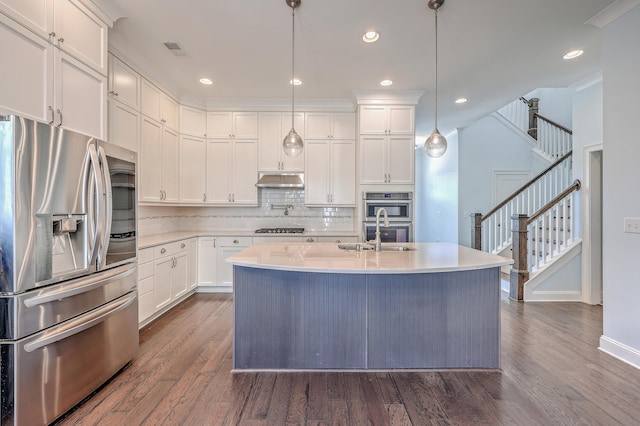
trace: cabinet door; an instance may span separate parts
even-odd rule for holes
[[[258,169],[261,171],[279,171],[281,166],[282,150],[281,146],[283,137],[281,130],[281,123],[282,117],[280,112],[265,112],[259,114],[259,136],[258,140],[259,158],[259,165]]]
[[[162,188],[162,124],[144,116],[141,119],[141,130],[140,153],[139,159],[140,165],[139,184],[140,182],[139,202],[155,202],[160,201]]]
[[[347,140],[355,140],[356,136],[355,127],[355,113],[332,113],[332,138],[338,140],[336,139]]]
[[[236,140],[233,142],[232,185],[232,200],[234,204],[257,205],[257,189],[255,185],[257,181],[257,144],[256,140]]]
[[[355,141],[351,140],[334,140],[331,144],[331,203],[334,205],[355,206],[356,202]]]
[[[238,253],[246,247],[240,246],[224,246],[219,248],[218,254],[217,271],[217,286],[226,286],[230,287],[233,286],[233,265],[226,263],[226,259],[233,255]]]
[[[0,13],[0,57],[5,58],[1,66],[2,79],[0,77],[0,104],[2,108],[21,115],[43,121],[51,122],[53,118],[49,106],[53,107],[53,88],[50,77],[53,73],[53,49],[48,42],[40,38]],[[22,0],[16,0],[15,6],[22,5]]]
[[[304,154],[293,157],[286,155],[283,150],[283,141],[286,134],[290,131],[292,122],[292,117],[291,113],[282,113],[282,120],[281,129],[277,145],[273,148],[280,153],[281,159],[283,166],[282,171],[300,172],[304,171]],[[305,113],[295,113],[294,121],[293,121],[296,131],[306,141],[305,122]]]
[[[386,150],[386,136],[367,136],[360,137],[360,184],[382,184],[386,183],[386,166],[385,162]]]
[[[216,282],[217,251],[216,238],[212,237],[203,237],[198,239],[198,286],[213,286],[217,285]]]
[[[413,134],[415,129],[414,120],[414,106],[388,106],[389,128],[391,134]]]
[[[207,138],[222,139],[228,139],[233,137],[233,127],[232,112],[219,112],[207,112],[206,119],[206,130]]]
[[[154,291],[150,291],[143,294],[139,294],[138,297],[139,313],[138,318],[140,323],[150,317],[155,312],[155,308]],[[143,279],[139,282],[139,286],[144,285],[153,287],[153,283],[154,277],[152,276]]]
[[[414,159],[415,145],[413,136],[390,136],[388,139],[388,149],[387,153],[388,157],[388,173],[389,183],[398,184],[414,184]]]
[[[54,74],[55,78],[54,85],[54,107],[58,113],[56,122],[57,126],[61,123],[63,127],[101,139],[105,138],[107,80],[105,76],[98,73],[65,53],[54,49],[54,59],[55,63]]]
[[[360,134],[384,134],[388,131],[387,120],[387,108],[384,106],[379,106],[365,105],[360,107]]]
[[[172,130],[176,132],[179,130],[179,104],[167,95],[163,93],[161,95],[161,99],[162,121],[165,126]]]
[[[54,5],[54,41],[59,48],[105,76],[107,75],[107,25],[96,16],[77,0],[55,0]]]
[[[256,112],[233,112],[233,134],[235,139],[258,139],[258,116]]]
[[[206,115],[205,111],[180,105],[180,134],[201,137],[206,137]]]
[[[206,143],[204,139],[190,136],[182,136],[180,139],[180,180],[180,201],[186,203],[204,203],[206,196],[205,192],[206,150]]]
[[[49,39],[49,35],[53,30],[53,0],[2,0],[0,3],[0,12],[4,13],[31,30],[45,40]],[[17,58],[16,55],[10,58]],[[6,58],[6,56],[1,57]]]
[[[311,112],[306,113],[305,128],[305,134],[307,139],[327,139],[332,136],[331,119],[331,113]]]
[[[109,94],[118,101],[136,110],[140,109],[140,84],[141,78],[136,72],[113,55],[109,55],[109,82],[110,80]]]
[[[161,122],[162,118],[161,102],[162,92],[148,81],[142,78],[141,85],[141,90],[140,109],[141,113],[158,122]]]
[[[186,294],[189,289],[188,286],[188,251],[184,251],[177,254],[173,257],[174,260],[172,274],[172,301]]]
[[[154,301],[156,310],[158,310],[169,304],[172,299],[172,281],[173,257],[166,257],[155,261],[154,266]]]
[[[329,185],[330,181],[330,141],[326,140],[308,140],[305,147],[305,205],[325,205],[330,203]]]
[[[198,283],[198,238],[193,238],[188,241],[188,245],[189,249],[188,254],[188,260],[187,283],[188,289],[193,289],[197,287]]]
[[[165,192],[165,196],[164,201],[169,202],[176,202],[179,198],[179,141],[178,134],[171,129],[163,126],[162,147],[162,187]]]
[[[230,140],[222,140],[215,139],[211,140],[207,140],[206,183],[206,204],[229,204],[230,200],[232,171],[231,158],[232,147]]]
[[[115,144],[136,152],[140,152],[140,145],[139,141],[140,137],[140,114],[133,109],[121,103],[114,100],[109,100],[109,112],[108,116],[109,130],[108,141]]]

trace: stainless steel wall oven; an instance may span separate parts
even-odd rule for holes
[[[413,192],[363,192],[363,237],[365,241],[375,240],[376,216],[380,208],[384,208],[387,213],[390,224],[390,227],[380,227],[382,242],[414,242],[413,214]]]
[[[74,132],[15,116],[0,116],[0,339],[0,425],[41,425],[50,423],[83,399],[131,360],[138,351],[138,320],[136,248],[136,154],[132,152]]]

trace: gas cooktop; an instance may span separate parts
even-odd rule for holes
[[[280,228],[264,228],[258,229],[254,232],[256,233],[260,233],[279,234],[285,234],[292,233],[299,234],[304,232],[304,228],[290,228],[282,227]]]

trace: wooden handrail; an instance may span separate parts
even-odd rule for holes
[[[549,119],[537,113],[533,114],[538,118],[554,126],[571,135],[572,135],[572,130],[569,129],[552,120]]]
[[[541,172],[520,188],[513,193],[483,216],[481,222],[485,221],[485,220],[496,212],[529,187],[533,185],[536,181],[549,172],[572,155],[572,151],[568,151],[565,155],[561,157],[555,162],[547,168]]]
[[[569,187],[559,194],[553,199],[546,204],[531,216],[527,220],[527,225],[529,225],[535,221],[539,217],[555,206],[558,202],[574,191],[580,190],[581,186],[580,180],[576,179]]]

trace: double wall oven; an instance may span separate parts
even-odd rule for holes
[[[380,208],[385,208],[390,223],[388,227],[380,226],[381,242],[392,242],[401,243],[414,241],[413,220],[413,192],[363,192],[363,234],[365,242],[375,240],[376,222],[376,216]]]

